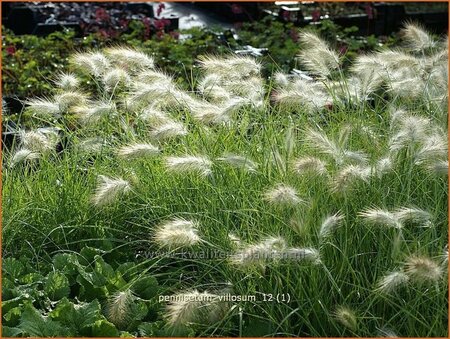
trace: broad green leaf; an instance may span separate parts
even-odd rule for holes
[[[18,260],[14,258],[4,258],[2,261],[2,265],[3,277],[7,277],[11,279],[12,280],[17,279],[22,275],[25,273],[25,266]]]
[[[70,293],[70,289],[69,282],[66,276],[60,272],[56,271],[48,274],[46,282],[44,286],[44,290],[50,299],[54,301],[62,299],[64,297],[68,297]]]
[[[4,302],[17,296],[17,292],[15,288],[15,284],[9,279],[5,277],[2,277],[2,301]]]
[[[16,326],[20,323],[19,322],[22,312],[22,308],[20,307],[15,307],[11,309],[5,314],[3,316],[4,321],[3,324],[10,326]]]
[[[92,327],[92,336],[95,337],[118,337],[121,335],[120,334],[116,327],[110,322],[105,319],[101,319],[103,320],[97,320]]]
[[[148,276],[140,278],[132,285],[132,291],[138,296],[143,299],[150,299],[157,295],[158,291],[158,283],[156,279],[152,276]]]
[[[101,308],[99,302],[95,300],[89,303],[81,303],[76,305],[64,297],[58,304],[54,310],[49,313],[49,317],[59,322],[65,326],[70,328],[79,335],[87,336],[90,331],[87,327],[93,326],[95,322],[101,318]]]
[[[80,265],[79,263],[76,255],[71,253],[58,253],[60,254],[56,254],[53,258],[53,265],[55,269],[67,275],[74,276],[76,276],[78,272],[78,266]]]
[[[2,326],[2,335],[4,338],[7,337],[21,337],[23,332],[20,328],[6,326]]]
[[[94,260],[95,256],[104,254],[105,252],[99,249],[87,246],[80,251],[79,262],[84,266],[90,266],[94,264]]]
[[[18,328],[22,330],[27,336],[38,337],[53,337],[60,336],[63,334],[66,336],[71,336],[72,334],[68,328],[64,328],[60,323],[54,322],[47,318],[44,318],[31,304],[27,304],[24,308]]]
[[[100,287],[94,286],[92,282],[93,280],[92,273],[87,273],[83,271],[77,277],[76,281],[80,285],[79,298],[81,300],[91,301],[92,300],[97,299],[101,300],[106,298],[108,295],[108,289],[104,286]]]
[[[19,282],[22,284],[28,284],[39,283],[43,283],[44,278],[43,275],[42,275],[38,273],[29,273],[19,278]]]

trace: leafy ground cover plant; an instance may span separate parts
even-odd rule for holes
[[[189,37],[180,41],[178,37],[180,33],[176,32],[151,36],[148,34],[145,22],[133,20],[128,24],[128,30],[113,36],[106,36],[99,34],[86,34],[82,39],[76,38],[74,31],[55,32],[46,37],[41,37],[30,35],[17,35],[4,28],[3,51],[3,94],[22,97],[48,95],[53,85],[48,81],[57,73],[68,66],[68,58],[74,52],[95,47],[100,48],[119,43],[124,43],[142,49],[151,55],[162,69],[172,75],[183,85],[191,85],[192,77],[197,78],[197,68],[193,67],[193,60],[201,55],[212,53],[220,54],[229,53],[240,45],[251,45],[256,47],[269,49],[270,57],[264,58],[265,73],[269,74],[274,70],[281,69],[286,72],[296,66],[295,57],[297,52],[298,30],[293,25],[280,22],[269,16],[259,22],[247,23],[238,29],[239,39],[235,40],[230,32],[219,38],[224,33],[219,29],[209,31],[194,29],[181,33]],[[358,38],[352,36],[353,29],[343,29],[330,21],[325,19],[318,29],[331,41],[336,41],[342,51],[348,52],[351,59],[357,51],[374,49],[381,43],[391,45],[396,39]]]
[[[447,44],[412,23],[404,28],[404,49],[386,50],[357,57],[348,70],[341,55],[316,33],[304,31],[299,37],[301,67],[309,76],[292,76],[278,72],[265,81],[261,63],[251,57],[204,57],[198,60],[199,74],[188,91],[160,69],[154,58],[140,50],[122,46],[75,54],[70,58],[71,72],[60,73],[51,96],[27,99],[27,110],[34,123],[5,154],[3,182],[4,328],[11,336],[60,336],[64,335],[139,336],[447,336],[448,188],[447,127]],[[224,296],[241,297],[233,301]]]

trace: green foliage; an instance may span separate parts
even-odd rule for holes
[[[53,256],[53,270],[45,276],[34,271],[32,267],[27,267],[19,260],[12,258],[5,258],[3,268],[3,294],[8,297],[3,299],[2,307],[3,321],[3,332],[5,336],[13,337],[22,336],[36,336],[40,337],[59,336],[110,337],[129,336],[134,336],[138,334],[140,325],[146,319],[147,323],[152,318],[157,319],[158,316],[151,312],[153,304],[158,302],[155,298],[159,290],[158,283],[154,277],[141,271],[136,264],[128,265],[127,274],[122,274],[121,270],[124,266],[116,270],[97,254],[102,252],[98,249],[85,247],[79,255],[72,253],[59,253]],[[130,332],[121,332],[112,323],[108,321],[103,313],[101,305],[111,294],[131,284],[137,296],[132,306],[133,320],[126,329]],[[10,284],[10,278],[14,279],[18,284]]]
[[[66,276],[62,273],[55,271],[57,272],[52,272],[48,274],[47,279],[44,286],[44,291],[48,296],[50,300],[55,301],[62,299],[63,297],[67,297],[70,293],[69,281]]]
[[[230,52],[240,46],[250,45],[260,48],[268,48],[270,54],[263,58],[266,76],[277,70],[288,71],[297,66],[295,58],[299,50],[298,39],[298,29],[291,23],[283,23],[268,15],[259,22],[246,23],[238,30],[239,40],[235,40],[229,32],[225,32],[225,42],[218,39],[221,30],[209,31],[194,28],[182,33],[188,38],[179,40],[169,34],[165,34],[161,37],[154,36],[146,41],[144,35],[145,28],[141,21],[131,21],[129,31],[114,38],[105,38],[95,34],[91,34],[82,38],[74,38],[75,33],[69,30],[53,33],[46,37],[27,35],[16,36],[10,30],[3,28],[3,95],[16,95],[20,97],[43,96],[50,94],[52,86],[51,79],[54,79],[59,72],[67,67],[69,56],[75,52],[105,47],[114,44],[124,44],[137,47],[152,55],[160,68],[173,76],[183,86],[188,87],[199,73],[193,62],[200,55],[211,54],[218,55]],[[323,20],[318,28],[322,35],[337,46],[346,46],[347,57],[354,57],[358,52],[378,48],[382,41],[372,36],[365,38],[353,36],[355,27],[343,29],[329,20]],[[390,46],[396,41],[391,38],[383,42]],[[11,55],[6,47],[14,47],[15,52]]]

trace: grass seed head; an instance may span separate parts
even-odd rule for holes
[[[279,184],[275,187],[270,189],[264,193],[263,198],[268,202],[273,205],[278,206],[296,206],[305,201],[299,197],[296,191],[293,187],[288,186],[284,184]]]
[[[212,174],[212,168],[211,170],[212,163],[207,157],[203,156],[195,156],[188,155],[179,157],[171,156],[165,159],[166,168],[169,172],[180,173],[196,173],[202,176],[208,176]]]
[[[58,141],[58,136],[55,134],[53,138],[41,132],[37,131],[29,131],[20,133],[20,137],[22,148],[30,150],[34,152],[45,154],[54,150],[56,150],[56,145]]]
[[[165,318],[168,324],[173,328],[178,328],[194,324],[205,324],[212,325],[224,318],[230,307],[229,303],[221,300],[219,295],[210,293],[206,291],[200,292],[193,290],[194,291],[183,292],[172,296],[172,301],[167,305]]]
[[[104,51],[108,58],[110,58],[111,62],[117,63],[122,68],[134,71],[138,70],[147,69],[152,69],[154,66],[154,60],[149,56],[143,52],[131,48],[125,47],[115,47],[113,48],[109,48]]]
[[[74,55],[71,59],[71,63],[77,67],[82,71],[92,75],[98,77],[105,73],[109,69],[110,65],[109,61],[103,53],[97,52],[89,52],[87,53],[79,53]]]
[[[180,218],[175,218],[164,223],[159,226],[156,230],[153,237],[154,241],[160,246],[166,248],[173,249],[181,247],[190,247],[201,242],[201,238],[198,235],[198,225],[196,222],[187,220]]]
[[[74,74],[68,73],[62,73],[55,82],[56,86],[66,91],[76,90],[79,85],[80,81],[79,80]]]
[[[337,227],[339,227],[344,217],[341,213],[342,212],[338,212],[333,215],[326,217],[323,221],[320,228],[319,235],[322,238],[324,238],[331,234]]]
[[[306,157],[295,160],[292,167],[294,172],[299,175],[311,175],[320,176],[328,174],[326,168],[326,163],[320,159],[315,157]]]
[[[316,75],[326,78],[330,76],[335,69],[339,68],[340,64],[339,55],[329,47],[329,45],[317,35],[311,32],[304,32],[300,34],[300,41],[304,46],[299,54],[300,62],[304,65],[307,70]]]
[[[155,124],[151,129],[150,134],[153,138],[159,141],[162,141],[179,137],[186,136],[188,132],[184,125],[180,122],[175,121],[169,118],[164,122],[159,124]],[[153,119],[157,119],[154,116]],[[161,120],[162,122],[162,117]]]
[[[255,172],[258,166],[259,165],[248,158],[244,156],[237,155],[231,154],[226,154],[222,157],[217,158],[218,161],[221,161],[226,163],[236,168],[244,169],[245,170],[251,172]]]
[[[403,228],[403,224],[397,214],[383,209],[372,208],[359,213],[359,216],[363,218],[367,222],[371,224],[376,225],[391,227],[397,229]]]
[[[60,106],[57,102],[42,98],[37,98],[39,99],[33,99],[26,101],[26,104],[33,113],[39,116],[59,116],[61,112]]]
[[[10,167],[13,168],[19,164],[21,163],[30,162],[39,159],[41,156],[41,154],[37,152],[33,152],[32,150],[26,149],[19,149],[19,150],[15,152],[11,158],[10,163]]]
[[[428,257],[420,256],[411,256],[406,260],[405,267],[405,273],[414,281],[422,283],[425,282],[437,282],[442,276],[443,271],[442,267]]]
[[[119,328],[124,329],[126,328],[126,326],[133,317],[133,310],[132,308],[134,300],[134,296],[130,290],[124,290],[126,291],[117,292],[110,297],[108,299],[106,307],[106,318],[115,325]]]
[[[403,272],[401,271],[395,271],[397,272],[392,272],[385,275],[378,282],[376,290],[381,292],[384,293],[391,293],[396,290],[400,287],[406,285],[409,281],[409,276]]]
[[[349,308],[350,307],[344,306],[338,306],[335,311],[334,314],[335,319],[340,323],[354,332],[357,328],[357,317],[354,311]]]
[[[127,193],[131,190],[131,186],[129,182],[119,178],[110,178],[99,174],[98,179],[98,184],[94,195],[92,199],[92,203],[98,207],[102,207],[111,204],[116,201],[117,201],[120,196]]]
[[[160,152],[159,148],[151,144],[147,143],[135,143],[135,144],[124,146],[119,149],[117,153],[120,158],[129,160],[138,158],[151,157],[156,156]]]
[[[419,52],[425,51],[436,46],[436,42],[430,33],[427,32],[421,25],[413,23],[407,23],[402,31],[402,36],[403,40],[407,43],[407,45],[412,51]]]

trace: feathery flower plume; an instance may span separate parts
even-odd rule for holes
[[[363,164],[367,162],[367,156],[361,151],[352,151],[343,149],[341,145],[345,142],[340,142],[339,144],[332,140],[323,132],[311,129],[307,129],[305,136],[305,142],[313,149],[323,154],[329,155],[335,160],[337,164],[342,164],[347,161],[352,161]]]
[[[201,67],[209,74],[216,74],[222,77],[227,78],[234,78],[241,79],[246,78],[253,75],[259,75],[261,66],[254,58],[249,57],[237,56],[225,58],[217,58],[209,56],[204,56],[199,59]]]
[[[443,175],[447,176],[448,174],[449,169],[448,164],[448,160],[434,160],[436,161],[429,162],[427,165],[427,169],[430,173],[438,175]]]
[[[292,108],[299,107],[305,107],[308,111],[317,112],[332,103],[332,99],[326,91],[326,88],[319,82],[303,80],[304,79],[299,79],[291,86],[283,87],[273,92],[272,97],[275,102],[285,107]]]
[[[66,91],[69,91],[74,90],[78,87],[79,83],[79,79],[74,75],[70,73],[62,73],[55,82],[56,86]]]
[[[376,290],[381,292],[384,293],[391,293],[396,290],[400,287],[406,285],[409,281],[409,276],[403,272],[399,271],[395,271],[397,272],[392,272],[385,275],[378,282]]]
[[[105,50],[105,54],[110,58],[112,62],[117,63],[121,67],[125,69],[137,70],[154,67],[154,62],[153,58],[142,52],[135,50],[131,48],[123,47],[116,47],[114,48],[109,48]]]
[[[431,135],[428,135],[426,139],[422,142],[421,146],[415,154],[415,164],[419,164],[424,163],[431,162],[436,159],[443,159],[447,157],[448,151],[447,137],[444,133],[440,132],[441,133],[435,133]]]
[[[69,91],[71,92],[66,92],[59,94],[55,96],[55,101],[57,102],[59,106],[61,111],[66,111],[71,108],[75,106],[82,106],[86,104],[87,102],[87,98],[85,94],[79,92],[73,91]]]
[[[332,190],[335,192],[341,192],[343,193],[352,188],[352,186],[359,182],[367,182],[370,177],[371,173],[371,167],[366,167],[359,165],[347,165],[339,171],[333,179],[332,184]]]
[[[283,73],[280,72],[276,72],[274,75],[274,80],[275,84],[279,87],[287,87],[289,84],[289,79],[287,75]]]
[[[73,109],[74,113],[79,117],[81,123],[85,125],[90,124],[98,123],[103,117],[105,117],[116,114],[116,107],[114,103],[104,102],[91,102],[90,107],[84,106],[78,106]]]
[[[173,83],[174,81],[172,77],[160,71],[154,70],[144,70],[146,71],[139,72],[139,73],[136,77],[137,81],[140,82],[149,84],[154,83]]]
[[[393,166],[391,158],[388,156],[378,160],[372,169],[373,172],[379,177],[388,172],[391,171]]]
[[[285,251],[287,247],[286,242],[283,238],[279,237],[269,237],[260,242],[260,243],[248,245],[243,248],[235,254],[230,257],[231,263],[234,265],[243,267],[254,266],[264,266],[266,262],[278,257]]]
[[[73,64],[83,71],[93,75],[93,76],[98,77],[104,73],[110,68],[110,63],[103,53],[97,52],[90,52],[88,53],[80,53],[76,54],[72,57],[71,62]]]
[[[401,50],[396,50],[388,49],[377,53],[376,56],[380,61],[388,70],[388,77],[392,81],[395,77],[395,72],[400,71],[404,71],[406,75],[414,76],[412,71],[417,71],[420,65],[421,61],[415,56],[405,52]]]
[[[169,118],[163,123],[157,124],[151,128],[150,135],[155,139],[159,141],[163,141],[169,139],[184,136],[188,134],[187,130],[181,122],[177,122]]]
[[[394,332],[395,331],[389,328],[383,327],[381,328],[379,328],[378,331],[380,337],[392,338],[396,338],[399,336]]]
[[[172,300],[167,306],[167,312],[165,317],[169,325],[173,328],[179,328],[194,323],[211,325],[221,320],[225,316],[231,306],[228,302],[221,300],[220,295],[210,293],[206,291],[201,293],[196,290],[191,291],[176,294],[170,299]]]
[[[357,317],[353,310],[346,306],[338,306],[335,311],[334,314],[335,319],[340,323],[354,332],[357,328]]]
[[[431,224],[432,215],[428,212],[424,210],[414,207],[401,207],[393,212],[397,219],[402,223],[407,222],[416,223],[421,225],[424,227],[429,227]]]
[[[156,108],[157,107],[150,106],[145,109],[139,114],[139,118],[144,121],[148,122],[149,124],[154,126],[163,124],[169,122],[173,121],[172,120],[168,115],[168,114]]]
[[[229,240],[235,245],[240,246],[242,245],[242,241],[241,240],[238,236],[233,233],[229,233],[228,236]]]
[[[294,162],[292,167],[294,172],[299,175],[303,175],[310,174],[319,176],[326,175],[327,172],[326,167],[326,163],[318,158],[314,157],[307,157],[298,159]]]
[[[16,151],[12,157],[10,161],[10,167],[12,168],[19,164],[24,162],[28,162],[34,160],[39,159],[41,155],[40,153],[34,152],[28,149],[21,149],[17,151]]]
[[[419,24],[407,23],[402,31],[402,38],[408,43],[408,47],[413,51],[418,52],[424,51],[435,46],[436,43],[432,36],[422,27]]]
[[[226,154],[222,157],[217,158],[218,161],[221,161],[226,163],[234,167],[239,168],[246,170],[250,172],[255,172],[258,166],[257,163],[254,162],[248,158],[243,156],[231,154]]]
[[[34,152],[41,153],[43,154],[50,151],[55,150],[58,139],[56,133],[53,138],[52,138],[38,131],[29,131],[27,132],[21,132],[20,137],[22,148],[30,150]]]
[[[221,110],[219,106],[205,102],[203,103],[195,103],[190,106],[191,113],[194,119],[202,123],[207,125],[222,124],[227,122],[230,120],[230,116]]]
[[[117,292],[110,297],[107,302],[106,309],[106,317],[108,320],[119,328],[124,329],[129,322],[132,318],[134,296],[130,290],[124,290],[126,291]]]
[[[38,115],[47,116],[58,116],[61,112],[59,104],[56,102],[45,99],[41,99],[37,98],[39,99],[32,99],[27,101],[26,103],[30,110],[34,113]]]
[[[124,69],[120,68],[115,68],[106,72],[103,76],[102,80],[104,85],[107,90],[112,90],[114,89],[121,84],[125,85],[125,86],[130,84],[131,82],[131,78],[127,72]]]
[[[139,105],[146,105],[151,104],[160,100],[164,101],[166,105],[178,105],[185,101],[188,95],[177,89],[175,85],[171,83],[162,82],[152,83],[133,83],[133,89],[130,93],[130,95],[127,100],[129,106],[133,108],[135,107],[139,107]]]
[[[405,273],[413,280],[417,282],[437,282],[441,277],[443,272],[441,266],[429,258],[425,257],[415,256],[411,256],[406,260],[405,267]]]
[[[195,222],[187,220],[180,218],[175,218],[166,222],[157,227],[154,236],[154,241],[160,246],[172,249],[180,247],[189,247],[201,242],[201,238],[198,236],[197,232],[198,224]]]
[[[372,208],[374,209],[368,209],[364,211],[359,213],[359,216],[365,219],[369,223],[371,224],[385,226],[394,228],[399,229],[403,228],[403,225],[397,214],[385,210],[379,209]]]
[[[78,145],[77,146],[77,150],[87,153],[100,153],[102,149],[105,145],[105,141],[103,138],[99,137],[92,137],[80,141]]]
[[[283,206],[295,206],[305,201],[299,197],[295,189],[289,186],[283,184],[279,184],[275,187],[270,189],[264,193],[263,198],[270,203],[274,205]]]
[[[138,158],[147,157],[151,157],[160,153],[159,148],[151,144],[147,143],[135,143],[135,144],[124,146],[119,149],[117,154],[120,158],[129,160]]]
[[[442,255],[440,257],[442,261],[442,266],[446,269],[448,268],[448,264],[449,256],[448,246],[447,244],[444,248],[443,252],[442,250]]]
[[[128,193],[131,189],[129,182],[119,178],[110,178],[99,174],[98,179],[98,185],[96,189],[95,194],[92,199],[92,203],[97,206],[101,207],[110,204],[114,202],[122,195]]]
[[[403,148],[425,140],[427,133],[430,128],[430,120],[427,118],[414,116],[403,116],[399,123],[400,128],[396,134],[390,139],[389,144],[390,151],[393,152],[397,151]]]
[[[321,225],[319,235],[321,238],[325,238],[333,232],[333,230],[340,226],[341,223],[344,218],[344,216],[340,213],[342,212],[338,212],[333,215],[326,217],[323,221]]]
[[[188,156],[176,157],[172,156],[166,158],[166,169],[171,172],[180,173],[192,172],[200,174],[202,176],[209,176],[212,172],[211,167],[212,163],[207,157],[203,156],[196,156],[186,155]]]
[[[300,60],[307,70],[316,75],[326,78],[330,76],[333,70],[337,69],[339,67],[340,63],[338,54],[330,48],[328,44],[318,36],[311,32],[304,32],[300,34],[300,40],[304,47],[299,54]]]
[[[287,248],[279,254],[281,258],[290,260],[301,261],[306,261],[314,264],[318,264],[321,262],[320,257],[319,251],[317,249],[311,248]]]

